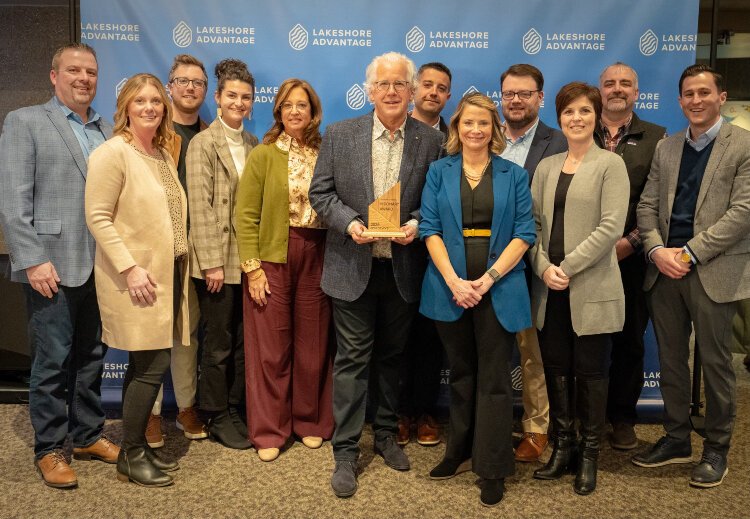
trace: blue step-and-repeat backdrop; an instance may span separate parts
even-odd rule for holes
[[[461,95],[478,89],[500,103],[499,75],[513,63],[532,63],[544,72],[547,103],[539,114],[544,121],[555,127],[554,96],[560,87],[571,80],[583,80],[596,85],[602,68],[618,60],[629,64],[638,71],[640,94],[635,108],[640,117],[666,126],[671,134],[685,126],[677,101],[677,82],[682,69],[695,62],[699,0],[574,0],[460,0],[382,0],[375,2],[332,0],[215,1],[205,0],[81,0],[81,40],[97,49],[100,68],[99,87],[95,108],[110,120],[114,112],[116,95],[127,77],[140,72],[151,72],[166,81],[173,57],[180,53],[193,54],[204,62],[209,72],[209,93],[215,89],[214,64],[228,56],[245,60],[256,79],[256,95],[251,119],[245,128],[261,138],[272,122],[272,106],[277,87],[285,78],[300,77],[310,82],[323,100],[324,124],[366,113],[371,107],[363,87],[365,67],[375,55],[394,50],[408,55],[417,65],[435,60],[445,63],[453,73],[452,97],[443,113],[450,115]],[[648,331],[645,382],[641,402],[642,415],[660,409],[659,371],[653,334]],[[128,356],[112,349],[107,358],[103,396],[108,405],[119,405],[119,390]],[[210,93],[200,115],[211,121],[217,109]],[[166,402],[173,399],[167,386]]]

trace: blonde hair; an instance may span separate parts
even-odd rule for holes
[[[315,149],[319,149],[322,138],[319,129],[322,118],[322,106],[319,97],[313,88],[307,81],[296,78],[291,78],[282,82],[276,95],[273,108],[274,123],[265,135],[263,139],[263,144],[270,144],[275,142],[284,129],[281,113],[281,108],[283,104],[288,98],[294,88],[301,87],[306,93],[310,102],[311,118],[310,122],[304,131],[305,145]]]
[[[163,148],[168,146],[174,138],[175,134],[172,128],[172,107],[164,87],[157,77],[148,73],[140,73],[129,78],[121,90],[117,98],[114,119],[113,135],[122,135],[126,142],[130,142],[134,137],[129,127],[128,106],[143,88],[148,85],[153,85],[158,91],[164,107],[164,112],[160,123],[153,140],[152,144],[157,147]]]
[[[452,155],[461,152],[462,146],[458,132],[458,126],[461,117],[466,107],[470,105],[485,109],[490,112],[492,121],[492,133],[490,142],[488,147],[491,154],[500,156],[506,147],[506,142],[504,134],[504,128],[502,124],[494,102],[487,96],[478,92],[474,92],[466,95],[460,100],[453,115],[451,117],[448,129],[448,138],[445,146],[447,154]]]

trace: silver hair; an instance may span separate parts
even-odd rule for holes
[[[609,69],[615,67],[622,67],[627,69],[632,72],[635,80],[634,86],[637,90],[638,86],[638,75],[635,69],[623,62],[618,61],[604,68],[601,73],[599,77],[599,82],[601,85],[602,78],[605,72]]]
[[[407,81],[410,83],[412,92],[416,89],[417,83],[417,70],[413,61],[403,54],[396,52],[389,52],[375,57],[366,68],[366,78],[364,86],[369,95],[376,80],[375,74],[378,66],[382,63],[402,63],[406,65],[407,71]]]

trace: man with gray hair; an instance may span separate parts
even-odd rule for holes
[[[638,443],[634,428],[637,418],[636,407],[643,385],[644,353],[644,335],[649,318],[643,286],[647,263],[642,252],[642,242],[636,222],[636,208],[647,179],[657,144],[665,135],[665,128],[640,119],[634,112],[634,106],[639,94],[637,74],[633,68],[621,62],[617,62],[604,69],[600,76],[599,88],[603,104],[601,118],[594,134],[595,142],[601,147],[620,155],[626,164],[630,185],[628,211],[623,235],[616,244],[616,249],[625,296],[626,315],[623,330],[612,335],[612,351],[607,409],[607,417],[613,427],[610,442],[613,448],[623,450],[634,449]]]
[[[324,136],[309,192],[310,203],[329,228],[321,287],[333,299],[333,315],[338,345],[333,374],[333,409],[336,426],[332,440],[335,464],[331,485],[337,497],[351,497],[357,490],[357,461],[360,451],[358,445],[364,423],[370,367],[377,375],[377,408],[374,423],[375,451],[394,470],[408,470],[411,462],[396,443],[399,366],[419,297],[426,261],[426,251],[417,238],[420,202],[428,165],[441,156],[442,133],[408,116],[407,111],[415,88],[416,70],[412,61],[402,54],[390,52],[375,58],[367,68],[365,85],[375,112],[329,125]],[[369,222],[368,206],[392,187],[400,181],[400,221],[405,237],[385,239],[364,236]]]
[[[94,49],[85,44],[71,43],[60,48],[53,57],[50,75],[55,95],[46,104],[22,108],[7,114],[0,139],[0,176],[3,186],[0,196],[0,220],[9,250],[11,280],[23,284],[27,302],[32,360],[29,388],[29,412],[34,432],[35,465],[46,485],[56,488],[77,487],[77,478],[62,452],[67,436],[71,436],[74,458],[81,460],[98,459],[107,463],[115,463],[120,449],[103,435],[105,415],[101,405],[101,383],[104,357],[107,347],[101,340],[101,322],[94,282],[94,263],[95,243],[86,226],[84,214],[84,195],[89,154],[111,135],[112,127],[90,106],[96,94],[98,65]]]

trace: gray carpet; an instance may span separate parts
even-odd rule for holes
[[[414,468],[402,474],[385,467],[380,457],[372,455],[372,435],[368,428],[362,440],[363,453],[359,492],[351,499],[337,499],[328,486],[332,465],[330,444],[312,451],[296,442],[273,463],[261,463],[254,451],[232,451],[210,441],[188,441],[174,426],[174,419],[165,420],[167,435],[163,456],[181,462],[174,486],[163,489],[149,489],[116,481],[114,466],[96,462],[72,461],[79,478],[79,488],[71,490],[55,490],[43,485],[33,466],[32,433],[26,405],[0,405],[0,432],[5,440],[0,448],[3,485],[0,494],[0,517],[43,517],[49,519],[64,517],[328,517],[353,518],[556,517],[610,517],[699,518],[750,517],[750,442],[745,434],[750,431],[750,375],[744,368],[739,355],[734,356],[738,383],[738,412],[727,478],[722,486],[704,491],[688,487],[690,464],[642,470],[629,462],[630,454],[605,448],[601,454],[598,490],[590,496],[576,496],[572,489],[572,475],[551,483],[533,480],[532,473],[539,464],[517,464],[517,475],[507,481],[505,499],[495,509],[481,507],[475,474],[467,473],[446,481],[430,481],[426,474],[440,460],[444,447],[425,448],[413,443],[405,447]],[[663,429],[656,425],[640,425],[636,428],[643,448],[660,438]],[[121,438],[119,420],[109,420],[105,432],[118,443]],[[701,444],[698,435],[693,436],[694,459],[700,458]]]

